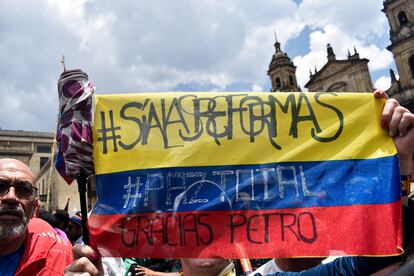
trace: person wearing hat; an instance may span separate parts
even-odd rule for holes
[[[58,224],[56,227],[63,230],[67,229],[67,225],[69,221],[69,214],[67,210],[63,209],[58,209],[54,211],[53,211],[52,215],[57,219]]]
[[[75,212],[72,216],[70,216],[67,227],[67,235],[69,239],[73,245],[82,243],[82,216],[80,211],[77,211],[79,212]]]

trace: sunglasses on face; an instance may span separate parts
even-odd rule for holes
[[[37,188],[33,187],[30,183],[27,182],[23,182],[15,181],[12,185],[10,181],[2,179],[0,179],[0,197],[2,197],[8,193],[10,189],[10,187],[13,187],[15,191],[15,194],[18,198],[23,199],[31,199],[31,198],[36,196],[37,194]]]

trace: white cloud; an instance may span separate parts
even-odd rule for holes
[[[382,1],[374,0],[349,0],[345,1],[331,0],[303,0],[299,7],[298,15],[304,22],[306,24],[314,28],[323,28],[327,25],[334,25],[342,32],[346,33],[354,37],[359,37],[363,39],[371,38],[373,36],[379,37],[383,35],[384,31],[388,30],[387,20],[384,14],[379,11],[383,8]]]
[[[385,14],[379,11],[382,9],[382,2],[375,0],[368,0],[364,1],[356,0],[343,1],[331,0],[305,0],[299,5],[297,16],[301,22],[311,29],[309,36],[309,47],[310,51],[306,54],[294,57],[293,61],[297,67],[297,76],[299,84],[302,86],[309,80],[309,69],[313,72],[315,67],[319,70],[327,61],[326,44],[330,43],[334,50],[337,59],[346,59],[349,48],[352,54],[354,45],[362,58],[366,58],[370,60],[369,65],[370,70],[374,71],[386,69],[392,64],[392,54],[385,49],[380,49],[376,44],[378,40],[387,37],[389,28]]]
[[[251,90],[257,92],[261,92],[263,91],[263,87],[260,85],[256,83],[253,83],[252,88],[251,86]]]
[[[386,49],[380,49],[375,45],[370,45],[366,47],[362,47],[358,48],[358,52],[359,52],[361,57],[364,57],[369,59],[370,61],[368,65],[369,65],[369,69],[373,71],[379,70],[386,69],[390,67],[393,61],[393,57],[391,52]]]
[[[385,91],[386,90],[391,86],[391,78],[388,76],[382,76],[376,80],[374,86],[376,89],[380,89]]]
[[[368,44],[368,42],[360,39],[353,35],[340,30],[337,25],[327,25],[321,30],[310,32],[310,44],[309,46],[310,52],[303,56],[297,56],[293,59],[294,63],[297,67],[297,78],[302,88],[309,79],[309,70],[311,69],[313,73],[315,67],[319,70],[327,63],[327,53],[326,46],[329,42],[333,48],[337,59],[347,59],[348,49],[352,55],[354,51],[353,47],[355,46],[361,58],[366,58],[370,60],[368,64],[370,70],[375,71],[389,68],[392,62],[393,62],[392,53],[385,49],[379,49],[375,44]]]

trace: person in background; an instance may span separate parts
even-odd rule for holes
[[[69,214],[67,210],[63,209],[58,209],[56,210],[51,214],[55,216],[58,222],[57,228],[61,229],[62,230],[66,230],[70,217],[69,219]]]
[[[30,169],[23,163],[15,159],[6,158],[0,160],[0,275],[63,275],[64,268],[72,262],[71,244],[65,244],[62,240],[57,238],[58,234],[54,230],[48,223],[34,216],[39,207],[39,202],[37,196],[37,190],[34,183],[34,176]]]
[[[82,215],[80,211],[76,211],[72,216],[70,216],[67,227],[67,235],[69,239],[73,245],[82,243]]]
[[[67,244],[71,243],[70,242],[66,234],[63,229],[59,228],[59,225],[61,225],[59,222],[58,218],[56,216],[42,208],[40,208],[38,217],[43,220],[49,223],[59,235],[57,238],[59,239],[59,237]]]

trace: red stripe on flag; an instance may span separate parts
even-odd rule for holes
[[[92,214],[89,220],[89,225],[92,246],[97,246],[103,256],[164,258],[168,257],[181,258],[257,258],[344,255],[392,255],[401,253],[402,241],[401,214],[401,202],[399,200],[389,204],[362,205],[292,209],[235,211],[233,213],[226,211],[213,211],[169,213],[148,213],[124,215],[100,215]]]

